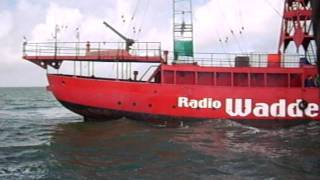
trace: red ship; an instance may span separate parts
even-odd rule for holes
[[[316,53],[310,55],[309,49],[313,41],[319,44],[319,6],[316,1],[286,0],[285,3],[279,48],[279,52],[271,54],[219,54],[209,53],[197,54],[193,52],[193,32],[192,17],[191,4],[191,0],[174,0],[174,49],[173,53],[166,51],[162,52],[160,43],[146,42],[137,42],[124,36],[105,22],[104,24],[124,39],[124,43],[97,42],[71,43],[52,42],[44,43],[30,43],[25,42],[23,47],[24,59],[32,62],[45,69],[52,68],[56,69],[57,73],[48,73],[49,88],[60,103],[72,111],[83,116],[85,120],[110,120],[125,117],[138,120],[163,122],[164,123],[219,119],[234,120],[256,126],[262,125],[270,126],[282,124],[295,124],[311,121],[319,121],[320,106],[319,69],[316,64],[319,60],[319,45]],[[116,77],[111,78],[101,77],[95,74],[97,64],[102,62],[116,64]],[[285,51],[290,42],[294,42],[298,49],[301,45],[306,52],[302,55],[287,55]],[[67,74],[58,73],[62,65],[64,61],[74,62],[74,72]],[[132,71],[132,65],[137,63],[150,64],[143,72]],[[187,9],[179,10],[179,3],[187,3]],[[86,73],[83,68],[83,63],[87,63]],[[314,29],[310,28],[313,24]]]

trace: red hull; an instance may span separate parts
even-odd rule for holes
[[[320,94],[319,88],[302,88],[268,87],[224,87],[201,85],[190,85],[121,81],[78,77],[59,75],[48,75],[48,79],[50,84],[50,88],[57,99],[71,110],[88,118],[98,119],[105,118],[103,119],[115,118],[123,116],[135,117],[139,118],[146,117],[142,120],[155,120],[162,119],[166,121],[176,120],[226,119],[239,120],[271,121],[276,120],[294,121],[303,120],[320,120],[319,114]],[[309,102],[308,107],[303,111],[298,108],[299,102],[302,100]]]

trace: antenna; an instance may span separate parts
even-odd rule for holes
[[[174,62],[176,62],[183,59],[193,57],[193,25],[192,0],[173,0],[173,28],[174,50]]]

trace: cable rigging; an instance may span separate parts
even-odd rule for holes
[[[229,31],[234,39],[235,39],[237,45],[239,50],[241,51],[239,52],[243,52],[243,48],[242,48],[240,43],[233,29],[229,23],[228,24],[228,20],[226,23],[228,27]],[[222,17],[227,17],[224,11],[223,10],[221,5],[220,0],[217,1],[221,14],[222,14]],[[225,43],[228,43],[229,41],[229,37],[227,37],[226,36]]]
[[[145,2],[146,6],[144,12],[143,10],[143,14],[140,24],[137,26],[139,27],[138,30],[137,37],[135,38],[139,39],[142,32],[143,26],[144,28],[146,16],[149,10],[150,4],[150,0],[146,0],[146,4]]]
[[[136,28],[134,24],[134,23],[136,20],[136,16],[140,6],[141,2],[141,0],[137,0],[135,4],[135,9],[134,7],[131,17],[130,15],[130,20],[128,21],[130,21],[128,26],[127,35],[131,29],[134,36],[136,33]]]
[[[149,8],[150,0],[137,0],[135,4],[135,7],[132,12],[131,18],[129,19],[129,23],[127,33],[128,35],[130,31],[131,33],[132,31],[132,36],[137,42],[138,40],[143,28],[146,16],[146,12],[147,13]],[[132,64],[130,63],[125,65],[127,74],[127,78],[131,79]],[[143,10],[142,17],[137,13],[141,10],[142,12]],[[145,5],[144,7],[142,6]],[[124,15],[123,18],[124,20]]]
[[[265,0],[266,4],[268,4],[270,8],[272,8],[274,12],[282,18],[282,16],[278,9],[277,9],[272,5],[274,4],[272,4],[267,0]],[[284,4],[283,2],[282,4]]]
[[[242,12],[240,0],[235,0],[237,1],[238,9],[239,20],[240,19],[238,22],[239,22],[239,28],[238,32],[239,30],[240,41],[244,43],[244,46],[245,52],[248,52],[246,40],[247,40],[245,36],[245,30],[246,32],[245,25],[243,17],[243,13]]]

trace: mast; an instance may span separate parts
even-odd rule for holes
[[[193,63],[193,30],[193,21],[192,4],[192,0],[173,0],[173,35],[174,43],[173,41],[174,53],[174,63],[176,63],[180,61],[189,61],[191,58]]]
[[[290,43],[293,42],[295,43],[297,52],[303,47],[303,53],[308,60],[315,60],[315,53],[314,48],[312,43],[315,39],[313,32],[312,25],[312,8],[310,0],[285,0],[284,8],[283,19],[280,38],[279,45],[278,49],[279,53],[285,53]]]

